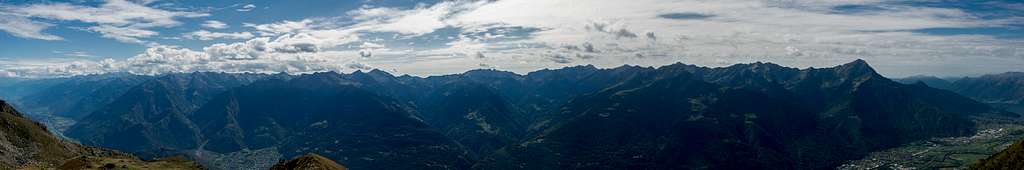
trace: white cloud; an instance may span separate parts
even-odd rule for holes
[[[230,33],[218,32],[212,32],[204,30],[200,30],[185,34],[183,38],[190,39],[206,40],[223,39],[249,39],[254,37],[253,33],[247,32],[234,32]]]
[[[80,6],[64,3],[57,3],[37,4],[8,8],[10,12],[26,16],[58,20],[75,21],[79,21],[89,23],[107,24],[115,26],[138,26],[142,27],[167,26],[176,26],[182,23],[174,19],[181,17],[190,18],[207,16],[210,14],[191,12],[187,12],[169,11],[151,8],[138,4],[122,0],[110,0],[98,7]]]
[[[157,1],[160,1],[158,0],[132,0],[132,2],[134,2],[138,4],[147,5],[153,3]]]
[[[119,27],[107,25],[100,25],[87,28],[87,30],[99,33],[104,37],[114,39],[122,42],[133,43],[137,43],[142,44],[148,42],[138,39],[159,35],[158,32],[137,28],[131,27]]]
[[[96,56],[84,51],[71,51],[67,52],[63,51],[53,51],[54,54],[60,54],[69,57],[89,58],[98,57]]]
[[[22,17],[0,13],[0,30],[7,32],[14,36],[24,38],[46,40],[63,40],[63,38],[58,36],[45,33],[42,32],[43,30],[53,26],[53,24],[46,23],[34,21]]]
[[[236,9],[236,11],[245,12],[251,11],[255,9],[257,7],[253,4],[249,4],[245,5],[240,8]]]
[[[173,11],[169,11],[147,7],[143,4],[122,0],[109,0],[97,7],[75,5],[67,3],[44,3],[21,6],[0,6],[0,11],[5,11],[15,15],[34,18],[41,18],[53,20],[70,21],[74,21],[97,24],[97,26],[93,26],[86,28],[88,30],[100,33],[105,37],[124,42],[137,43],[148,43],[140,38],[148,38],[159,33],[147,29],[155,27],[173,27],[183,24],[175,18],[192,18],[209,16],[209,14],[193,12]]]
[[[202,25],[203,27],[215,29],[222,29],[230,27],[226,24],[220,21],[214,20],[206,20]]]
[[[283,21],[274,23],[266,24],[260,24],[244,23],[243,26],[252,28],[258,31],[262,34],[271,35],[276,35],[288,33],[293,33],[298,31],[307,30],[311,25],[309,24],[313,23],[313,20],[307,19],[297,21]]]
[[[476,2],[454,1],[448,1],[428,6],[417,6],[416,8],[408,10],[403,10],[392,8],[373,8],[365,7],[346,13],[353,18],[362,22],[353,26],[363,30],[378,32],[394,32],[403,34],[422,35],[447,26],[446,19],[460,12],[474,8],[479,6],[485,4],[485,1]]]
[[[58,77],[79,75],[88,74],[96,74],[110,72],[115,70],[105,68],[102,62],[98,62],[86,60],[46,59],[40,60],[0,60],[0,76],[17,77],[26,77],[30,78],[41,77]]]

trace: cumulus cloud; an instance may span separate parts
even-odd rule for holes
[[[594,48],[593,44],[592,44],[588,42],[584,42],[582,45],[583,49],[583,51],[592,53],[599,52]]]
[[[215,29],[222,29],[230,27],[227,24],[220,21],[214,20],[207,20],[209,21],[205,21],[202,25],[203,27]]]
[[[24,77],[28,78],[45,77],[58,77],[79,75],[88,74],[97,74],[115,71],[116,70],[105,67],[103,62],[99,62],[86,60],[74,60],[52,59],[45,59],[43,60],[0,60],[0,76],[13,77]]]
[[[58,36],[45,33],[42,32],[43,30],[53,26],[53,24],[46,23],[34,21],[23,17],[7,14],[0,12],[0,30],[8,33],[16,37],[26,38],[30,39],[51,40],[63,40],[63,38]]]
[[[630,38],[636,38],[637,34],[631,31],[626,28],[621,24],[612,24],[606,23],[594,22],[584,26],[585,29],[594,31],[601,32],[613,35],[617,38],[623,38],[621,37]]]
[[[565,64],[573,62],[573,59],[563,54],[560,54],[556,53],[554,54],[550,54],[548,55],[548,59],[556,63]]]
[[[190,39],[206,40],[223,39],[250,39],[256,36],[249,32],[227,32],[229,33],[221,32],[212,32],[204,30],[200,30],[185,34],[183,38]]]
[[[346,67],[351,69],[362,70],[372,70],[373,68],[368,65],[360,63],[348,63],[350,64],[346,64]]]
[[[370,50],[366,50],[364,49],[359,51],[359,55],[364,58],[367,58],[372,57],[372,51]]]

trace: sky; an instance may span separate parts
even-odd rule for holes
[[[606,68],[624,65],[661,66],[679,62],[711,67],[720,67],[739,63],[770,62],[797,68],[829,67],[863,58],[884,76],[903,77],[915,75],[968,76],[1024,70],[1024,1],[971,1],[949,0],[898,1],[882,0],[504,0],[470,1],[355,0],[251,1],[167,0],[100,0],[43,1],[0,0],[0,77],[53,77],[120,72],[151,75],[166,73],[203,71],[272,73],[285,72],[294,74],[329,71],[347,72],[376,69],[398,74],[425,76],[459,73],[473,69],[494,69],[525,73],[541,69],[590,64]]]

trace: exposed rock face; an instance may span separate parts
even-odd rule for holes
[[[290,160],[280,162],[269,169],[273,170],[347,170],[347,168],[329,159],[319,155],[315,154],[308,154],[306,155]]]

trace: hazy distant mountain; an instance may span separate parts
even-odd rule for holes
[[[976,77],[965,77],[953,80],[942,79],[930,76],[917,76],[899,79],[896,81],[906,84],[914,84],[920,82],[932,87],[949,90],[985,103],[994,104],[1002,108],[1007,107],[1011,110],[1021,110],[1014,107],[1024,107],[1019,105],[1024,103],[1024,73],[1018,72],[1008,72],[1006,73],[985,75]]]
[[[29,95],[37,93],[47,88],[60,83],[67,81],[67,78],[39,79],[14,78],[6,77],[0,77],[0,97],[7,99],[10,101],[19,100],[23,97]]]
[[[953,81],[937,77],[931,76],[917,75],[919,76],[914,76],[902,78],[894,79],[892,80],[905,84],[914,84],[919,82],[927,85],[934,88],[941,89],[950,90],[952,86]]]
[[[1008,72],[1003,74],[986,75],[978,77],[971,77],[963,78],[954,82],[951,89],[956,92],[961,94],[984,102],[1001,103],[1011,103],[1024,104],[1024,73],[1020,72]]]
[[[36,114],[52,114],[58,116],[74,118],[81,118],[107,104],[124,94],[128,89],[152,78],[148,76],[142,76],[124,73],[116,73],[114,74],[109,74],[78,76],[67,78],[61,82],[47,87],[35,93],[24,96],[19,100],[23,107],[37,109]]]

